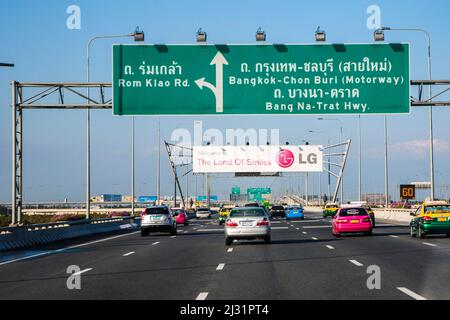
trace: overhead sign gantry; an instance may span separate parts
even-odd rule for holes
[[[114,45],[113,50],[113,111],[115,115],[228,115],[251,114],[273,115],[300,114],[381,114],[406,113],[410,111],[409,44],[316,44],[312,45],[284,44],[259,45]]]

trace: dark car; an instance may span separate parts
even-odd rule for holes
[[[285,208],[281,205],[275,205],[271,207],[271,213],[272,217],[278,217],[285,218]]]

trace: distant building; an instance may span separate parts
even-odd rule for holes
[[[362,194],[362,201],[366,201],[369,205],[380,205],[380,206],[385,204],[385,195],[382,193],[369,193],[365,194]],[[389,195],[388,201],[390,204],[391,199]]]

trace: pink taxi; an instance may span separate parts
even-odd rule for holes
[[[360,207],[346,207],[344,206],[339,209],[337,213],[334,217],[332,221],[332,231],[333,235],[337,237],[345,233],[363,233],[370,236],[372,235],[372,229],[373,229],[371,217],[364,208]]]
[[[188,219],[187,214],[184,208],[172,208],[171,210],[175,219],[177,224],[179,224],[187,226],[188,224]]]

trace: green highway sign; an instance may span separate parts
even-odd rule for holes
[[[240,194],[240,188],[238,187],[232,187],[232,194]]]
[[[301,45],[268,44],[260,45],[113,45],[113,114],[118,115],[219,115],[258,114],[265,115],[288,114],[362,114],[409,113],[410,107],[409,44],[380,44],[323,44]]]

